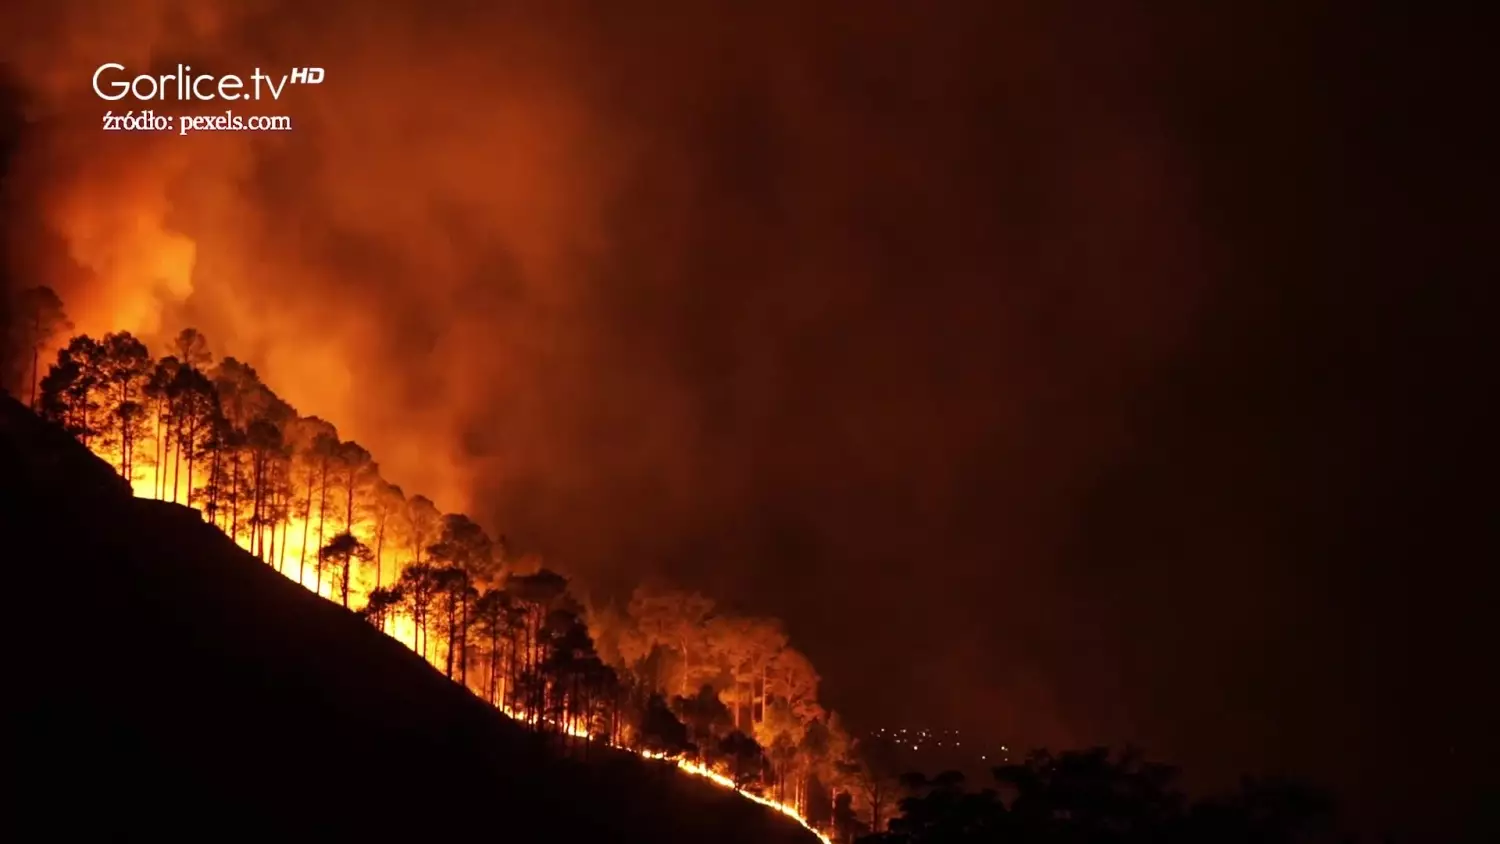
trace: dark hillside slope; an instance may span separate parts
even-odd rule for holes
[[[107,467],[66,436],[0,393],[0,523],[4,530],[8,655],[6,764],[12,838],[85,832],[136,837],[176,832],[212,838],[258,836],[427,840],[454,833],[476,833],[506,841],[813,842],[813,837],[785,818],[699,780],[619,752],[584,763],[520,729],[351,613],[315,597],[267,568],[184,507],[133,498]]]

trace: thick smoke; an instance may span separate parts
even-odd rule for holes
[[[800,4],[610,3],[74,2],[27,3],[0,42],[32,117],[12,169],[10,238],[18,276],[57,286],[82,331],[130,328],[151,339],[194,324],[220,352],[245,359],[302,412],[327,417],[373,452],[392,481],[475,517],[607,593],[647,576],[671,578],[757,612],[782,615],[826,676],[835,705],[874,718],[919,718],[1034,744],[1139,739],[1202,769],[1212,756],[1224,771],[1299,764],[1301,749],[1275,745],[1276,724],[1236,721],[1236,695],[1295,687],[1300,669],[1271,678],[1235,666],[1292,657],[1295,647],[1262,627],[1290,611],[1271,449],[1257,453],[1237,426],[1257,413],[1214,367],[1183,367],[1189,349],[1241,362],[1243,350],[1213,332],[1283,304],[1226,295],[1229,280],[1272,285],[1287,268],[1229,240],[1225,192],[1256,193],[1238,178],[1207,198],[1205,148],[1231,160],[1253,144],[1236,109],[1276,110],[1246,97],[1258,50],[1226,50],[1219,18],[1164,24],[1116,12],[1066,16],[1059,4]],[[241,110],[292,116],[294,132],[175,135],[103,133],[89,74],[106,60],[164,73],[180,62],[217,74],[323,66],[327,81]],[[1182,728],[1168,699],[1191,687],[1197,720]],[[1365,738],[1329,738],[1338,756]],[[1199,149],[1183,146],[1190,117]]]
[[[39,127],[19,171],[44,227],[62,240],[70,278],[56,280],[83,329],[127,328],[152,338],[194,323],[224,352],[245,358],[301,409],[334,419],[381,455],[390,475],[459,509],[470,503],[470,473],[486,474],[467,454],[476,431],[504,431],[518,454],[544,459],[549,435],[528,380],[548,377],[577,382],[577,363],[549,366],[551,336],[573,320],[588,255],[599,247],[595,217],[604,177],[596,124],[570,85],[565,57],[553,54],[535,23],[496,16],[464,28],[437,22],[271,4],[204,15],[204,4],[153,4],[139,9],[101,3],[49,6],[42,40],[21,29],[22,49],[10,64],[31,85]],[[284,136],[233,133],[185,137],[102,133],[98,122],[106,107],[88,87],[92,69],[113,60],[135,72],[168,71],[181,62],[219,75],[318,64],[330,72],[324,88],[287,91],[280,102],[243,106],[240,112],[290,114],[296,130]]]
[[[24,192],[68,257],[45,256],[81,329],[128,328],[153,338],[193,323],[222,351],[247,359],[302,412],[330,418],[373,451],[392,480],[480,518],[608,588],[658,570],[766,611],[810,615],[833,601],[896,614],[912,580],[947,570],[933,600],[999,579],[1016,593],[1040,589],[1031,565],[1066,522],[1066,490],[1122,445],[1130,422],[1116,399],[1180,339],[1192,307],[1197,247],[1185,177],[1143,92],[1115,75],[1076,69],[1072,52],[1117,48],[1104,40],[1110,21],[1067,37],[1040,16],[944,19],[877,5],[858,17],[768,7],[730,13],[689,4],[644,15],[598,6],[392,11],[278,3],[206,13],[199,3],[130,9],[49,5],[12,64],[30,85],[39,124],[26,151]],[[142,72],[186,64],[218,74],[322,65],[328,80],[254,109],[293,116],[293,133],[174,136],[102,134],[88,75],[105,60]],[[929,680],[941,711],[940,676],[970,658],[946,644]],[[842,619],[808,635],[858,642],[867,631]],[[1110,62],[1147,62],[1148,45],[1128,38]],[[954,605],[954,630],[973,623]]]

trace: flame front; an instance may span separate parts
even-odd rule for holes
[[[318,527],[297,516],[291,516],[269,544],[263,542],[258,556],[288,578],[326,599],[337,602],[342,598],[331,572],[324,570],[320,576],[316,563]],[[812,826],[795,806],[739,789],[728,775],[696,762],[681,758],[671,759],[661,754],[635,750],[610,742],[610,746],[653,760],[673,762],[679,770],[710,782],[794,820],[825,844],[832,844],[828,836]],[[165,488],[167,500],[171,500],[174,486],[171,473],[156,466],[147,466],[131,483],[136,497],[157,499]],[[391,618],[383,632],[420,654],[421,645],[414,620],[397,614]],[[375,584],[377,574],[366,567],[351,573],[350,596],[366,596]],[[256,555],[255,537],[247,531],[233,539],[245,551]],[[497,710],[516,721],[527,721],[525,712],[501,704]],[[587,731],[573,724],[561,725],[562,731],[575,738],[587,738]],[[440,651],[435,650],[422,656],[434,667],[440,667]],[[389,579],[380,571],[381,582],[391,582],[397,573],[391,570]],[[367,529],[357,531],[363,539],[370,539]],[[190,497],[184,490],[177,503]]]

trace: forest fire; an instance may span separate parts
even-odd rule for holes
[[[229,356],[215,361],[202,334],[186,328],[159,359],[129,332],[73,336],[43,371],[44,356],[68,322],[56,297],[41,287],[30,299],[34,332],[29,398],[35,411],[60,425],[129,481],[135,496],[190,506],[247,552],[322,598],[349,608],[506,715],[535,730],[565,735],[662,761],[792,818],[827,843],[837,795],[853,795],[843,781],[857,774],[850,738],[816,699],[818,676],[774,620],[716,612],[712,601],[697,594],[637,589],[626,607],[587,607],[570,592],[568,579],[548,569],[537,555],[518,552],[463,514],[445,513],[423,495],[409,495],[383,478],[372,455],[322,419],[301,416],[266,385],[251,366]]]
[[[683,772],[706,779],[721,787],[735,791],[745,798],[774,810],[793,819],[815,835],[825,844],[832,844],[830,837],[810,824],[795,806],[742,790],[732,778],[700,763],[647,750],[634,751],[646,759],[670,762]],[[563,727],[563,731],[575,738],[588,738],[587,731],[570,724]],[[528,719],[525,713],[508,707],[501,707],[502,712],[513,719],[524,722]]]
[[[786,815],[797,821],[814,834],[825,844],[832,844],[829,836],[810,825],[804,817],[795,807],[748,792],[740,791],[741,796]],[[674,761],[678,768],[693,775],[705,778],[725,788],[736,789],[733,780],[700,764],[686,760],[679,759]],[[645,758],[661,759],[660,755],[647,752],[642,754]]]

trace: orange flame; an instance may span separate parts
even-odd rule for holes
[[[325,570],[320,583],[314,563],[303,567],[298,565],[303,549],[302,537],[305,531],[308,537],[306,549],[312,562],[316,559],[317,528],[308,526],[300,517],[292,516],[279,535],[270,564],[288,578],[326,599],[337,602],[342,598],[330,573]],[[669,760],[661,754],[634,750],[610,742],[611,746],[654,760],[673,761],[679,770],[706,780],[796,821],[825,844],[831,844],[830,838],[812,826],[795,806],[739,789],[731,778],[700,763],[684,759]],[[391,619],[384,632],[404,645],[416,650],[416,627],[412,619],[397,615]],[[148,465],[131,483],[136,497],[157,498],[161,480],[157,467]],[[366,569],[351,573],[350,604],[363,603],[374,583],[372,573]],[[525,712],[503,705],[497,707],[501,713],[517,721],[527,721]],[[565,724],[562,730],[576,738],[586,738],[586,731],[573,724]],[[254,553],[251,535],[236,537],[237,544],[247,552]],[[440,649],[423,656],[434,666],[439,665]],[[399,573],[397,566],[391,566],[389,579],[381,580],[390,584]],[[364,540],[371,539],[360,526],[356,526],[355,532]],[[170,491],[173,486],[169,478],[165,487]],[[108,461],[112,457],[106,453],[99,455]]]

